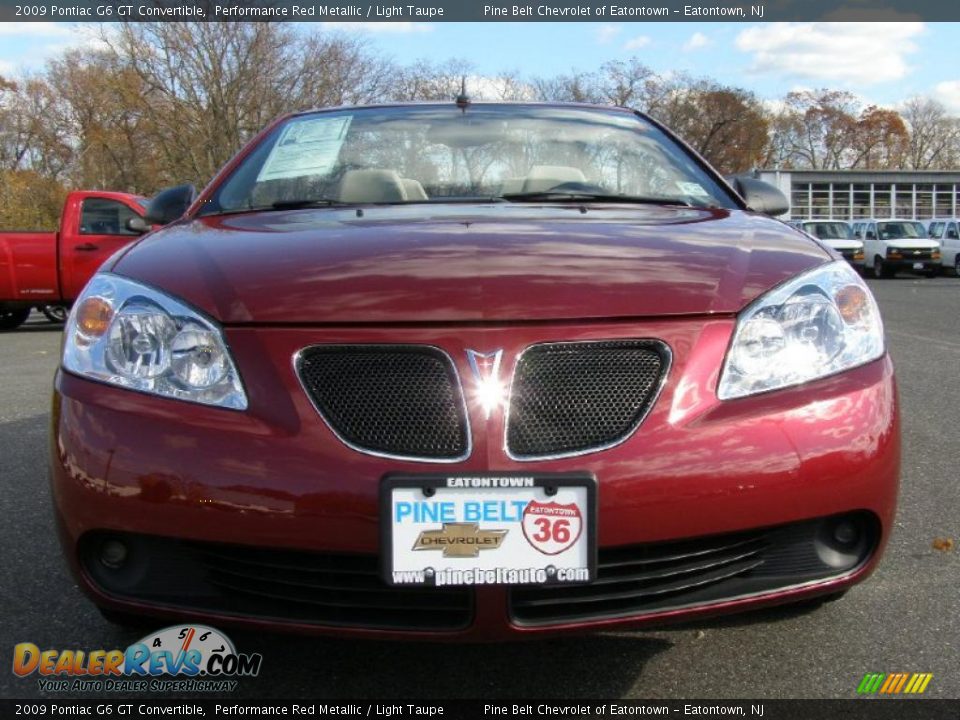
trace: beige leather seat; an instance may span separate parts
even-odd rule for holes
[[[583,172],[578,168],[567,166],[543,165],[536,165],[531,168],[524,181],[523,192],[542,192],[567,182],[586,182],[586,178]]]
[[[420,182],[414,179],[408,178],[401,178],[403,190],[406,196],[406,200],[411,201],[427,201],[429,198]]]
[[[402,178],[396,171],[384,169],[358,169],[345,172],[340,182],[339,201],[353,203],[386,203],[425,200],[429,199],[421,183],[412,178]]]
[[[362,169],[346,171],[341,180],[339,198],[342,202],[358,203],[403,202],[406,198],[401,177],[395,171],[378,169]]]
[[[499,194],[503,195],[523,192],[523,189],[525,181],[525,177],[515,177],[513,178],[504,178],[501,183]]]

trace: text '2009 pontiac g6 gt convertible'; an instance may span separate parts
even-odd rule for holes
[[[270,629],[389,637],[490,640],[645,625],[837,595],[875,569],[893,525],[899,469],[898,399],[877,305],[861,278],[836,253],[759,211],[784,212],[771,188],[745,178],[735,190],[669,131],[634,111],[587,106],[460,103],[343,108],[287,115],[263,131],[197,196],[185,185],[154,198],[146,217],[160,228],[114,256],[87,285],[70,316],[54,400],[51,454],[53,495],[65,553],[80,585],[107,617],[193,618]]]

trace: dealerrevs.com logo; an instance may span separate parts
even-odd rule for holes
[[[247,654],[237,652],[231,640],[223,633],[211,627],[200,625],[176,625],[150,634],[123,650],[41,649],[34,643],[24,642],[14,646],[13,671],[15,675],[26,678],[37,674],[39,690],[50,692],[165,692],[227,692],[236,689],[239,677],[255,677],[260,671],[262,657],[259,653]]]

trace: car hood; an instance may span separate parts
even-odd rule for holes
[[[880,242],[885,243],[890,246],[911,249],[931,249],[939,247],[939,242],[933,239],[919,238],[883,238]]]
[[[850,239],[824,239],[820,241],[836,250],[863,249],[863,242],[858,240]]]
[[[464,322],[609,318],[736,312],[764,292],[803,270],[830,260],[828,253],[798,232],[768,218],[740,211],[646,206],[511,205],[420,205],[263,212],[203,217],[175,224],[145,237],[115,262],[112,271],[157,287],[196,306],[223,323],[331,323]]]

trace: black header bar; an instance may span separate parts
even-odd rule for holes
[[[222,21],[375,22],[746,22],[773,21],[866,21],[870,22],[943,21],[960,21],[960,3],[942,0],[859,0],[847,4],[839,0],[623,0],[398,0],[394,3],[341,0],[326,2],[322,0],[0,0],[0,21],[77,22],[158,21]]]
[[[76,699],[0,700],[0,716],[5,718],[26,717],[154,718],[159,717],[197,718],[278,718],[408,718],[417,719],[548,718],[685,718],[751,718],[755,720],[801,720],[842,718],[849,720],[954,720],[960,716],[960,700],[882,699],[816,700],[569,700],[357,700],[263,700],[227,697],[214,699]]]

